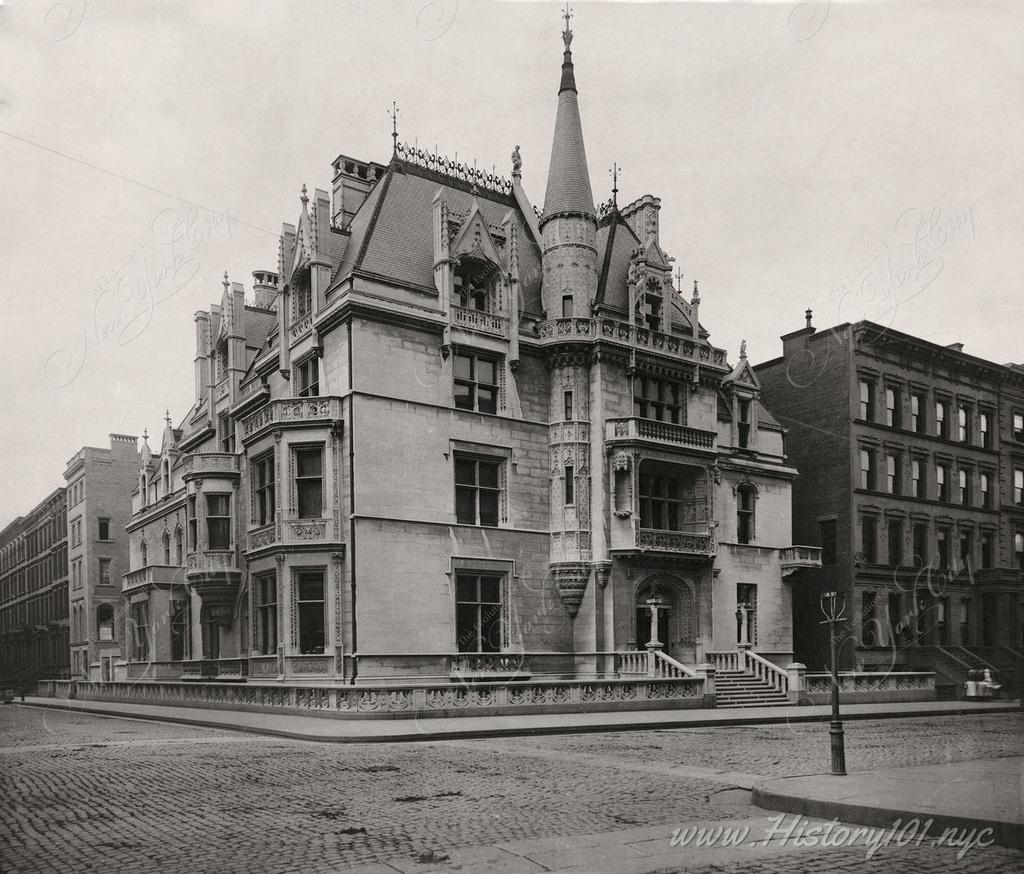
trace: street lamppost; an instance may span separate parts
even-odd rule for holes
[[[839,711],[839,684],[837,658],[838,654],[837,625],[845,620],[845,601],[841,601],[837,592],[822,592],[820,599],[820,606],[825,619],[821,624],[827,623],[830,628],[831,668],[832,687],[831,696],[831,713],[830,736],[832,776],[846,776],[844,732]]]

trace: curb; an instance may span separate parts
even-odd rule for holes
[[[360,736],[298,732],[280,728],[213,721],[195,717],[134,712],[129,710],[118,712],[87,706],[90,702],[65,699],[51,699],[54,703],[18,702],[20,706],[59,709],[102,716],[172,723],[321,743],[395,743],[524,736],[537,736],[679,729],[803,723],[827,724],[831,717],[827,715],[799,715],[799,707],[792,716],[766,716],[758,718],[754,713],[733,717],[681,720],[668,718],[664,720],[632,724],[612,722],[580,724],[474,728],[403,733],[382,733]],[[909,712],[882,711],[875,713],[844,714],[844,722],[865,720],[989,714],[1022,711],[1018,703],[1003,707],[920,710]],[[240,711],[214,711],[222,713],[235,713]],[[306,717],[295,716],[287,718],[302,719]]]
[[[988,829],[992,842],[1012,849],[1024,849],[1024,823],[997,821],[966,816],[923,812],[788,795],[762,785],[752,787],[751,800],[754,805],[765,809],[830,820],[834,818],[844,822],[893,831],[893,837],[886,843],[891,843],[902,830],[914,826],[913,838],[917,838],[923,825],[929,823],[928,833],[942,833],[944,829],[973,830],[979,835]],[[903,845],[896,839],[896,846]]]

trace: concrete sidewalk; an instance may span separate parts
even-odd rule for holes
[[[789,724],[829,721],[831,712],[828,706],[741,708],[721,708],[702,710],[671,710],[471,717],[430,717],[399,719],[341,719],[299,714],[152,705],[36,697],[28,697],[25,705],[55,708],[107,716],[154,720],[312,741],[342,743],[427,741],[451,739],[527,735],[544,735],[763,724]],[[842,706],[842,718],[846,720],[1006,712],[1020,710],[1019,702],[932,702],[881,704],[853,704]]]
[[[1008,757],[899,768],[841,776],[817,775],[777,779],[754,786],[751,800],[760,807],[808,817],[832,819],[884,829],[892,842],[942,841],[945,829],[956,830],[944,843],[960,840],[959,847],[997,844],[1024,850],[1024,757]]]

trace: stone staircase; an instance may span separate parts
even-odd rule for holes
[[[786,693],[780,691],[764,680],[757,677],[752,673],[740,670],[726,670],[715,673],[716,707],[744,707],[787,706],[791,703]]]

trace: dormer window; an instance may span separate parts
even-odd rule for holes
[[[487,261],[472,257],[462,257],[455,273],[453,302],[458,306],[483,312],[494,312],[492,289],[494,285],[495,265]]]
[[[661,300],[648,294],[645,300],[645,311],[644,316],[645,322],[648,328],[653,331],[659,331],[661,324]]]
[[[740,448],[748,448],[750,443],[751,414],[750,411],[751,405],[750,401],[742,399],[738,401],[738,417],[737,428],[738,444]]]
[[[228,354],[227,339],[223,338],[218,341],[216,349],[216,373],[218,382],[227,375],[228,363]]]

